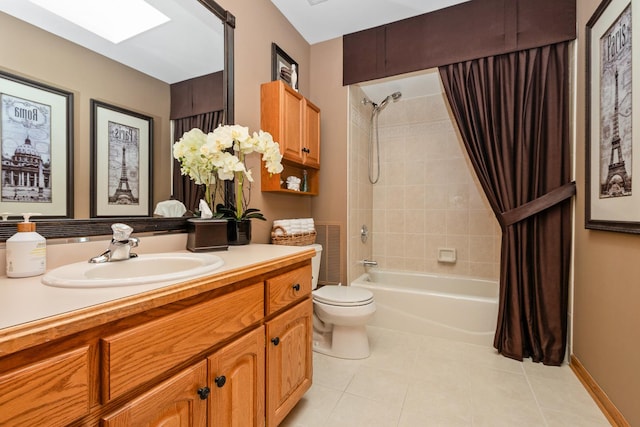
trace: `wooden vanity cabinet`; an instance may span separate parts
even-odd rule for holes
[[[318,194],[320,159],[320,109],[310,101],[281,81],[277,81],[261,84],[261,129],[272,134],[274,140],[280,144],[280,149],[283,156],[283,165],[284,169],[282,173],[270,175],[266,169],[262,166],[262,191],[276,191],[314,195]],[[280,182],[291,176],[302,178],[303,171],[307,171],[308,187],[308,192],[295,191],[286,189],[286,184]]]
[[[158,306],[96,326],[38,346],[0,357],[0,426],[44,425],[51,426],[101,426],[112,427],[142,425],[151,426],[235,426],[276,427],[311,385],[311,323],[312,315],[310,258],[257,274],[240,274],[241,281],[224,287],[180,297],[170,304]],[[154,306],[150,299],[144,303]]]

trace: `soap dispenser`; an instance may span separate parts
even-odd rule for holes
[[[43,274],[46,268],[46,242],[45,238],[36,232],[36,224],[29,221],[30,216],[38,214],[27,213],[23,214],[24,222],[17,223],[17,233],[6,240],[6,272],[7,276],[17,278],[35,276]]]

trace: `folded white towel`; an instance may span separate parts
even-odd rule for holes
[[[154,214],[155,215],[166,217],[182,217],[187,210],[184,204],[177,200],[168,200],[157,203]]]
[[[296,219],[290,219],[274,220],[273,223],[274,232],[276,235],[289,234],[313,233],[315,229],[313,218],[300,218]]]

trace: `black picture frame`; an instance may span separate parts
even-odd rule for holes
[[[632,63],[633,54],[631,39],[632,17],[631,0],[603,0],[586,25],[586,99],[585,228],[599,230],[640,234],[640,189],[633,190],[632,181],[633,171],[632,166],[640,167],[640,145],[636,142],[639,137],[633,128],[640,129],[640,124],[631,112],[640,106],[635,105],[633,94],[638,93],[640,80],[635,78]],[[611,43],[612,38],[616,39],[615,43]]]
[[[8,212],[15,216],[26,212],[38,213],[44,218],[73,218],[74,201],[73,164],[73,93],[10,73],[0,71],[0,150],[2,154],[2,173],[0,184],[0,212]]]
[[[90,216],[94,218],[107,217],[122,217],[151,216],[153,205],[153,118],[149,116],[99,101],[91,98],[91,150],[90,155],[92,163],[90,172],[91,188]]]
[[[299,64],[294,60],[275,43],[272,43],[272,81],[281,80],[283,81],[297,91],[299,78],[300,75]],[[296,70],[297,77],[295,82],[292,85],[291,76],[291,72],[294,65]]]

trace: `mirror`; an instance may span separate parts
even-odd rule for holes
[[[74,94],[73,129],[72,133],[75,177],[73,194],[75,219],[36,219],[39,232],[48,238],[79,237],[112,233],[109,226],[116,221],[128,222],[136,232],[185,230],[185,219],[179,218],[120,217],[89,219],[89,197],[91,189],[89,183],[89,108],[90,98],[148,115],[154,118],[153,159],[153,205],[171,196],[171,138],[169,117],[171,84],[205,74],[222,70],[222,96],[226,123],[232,123],[234,119],[233,82],[233,53],[235,17],[212,0],[146,0],[167,15],[176,16],[171,21],[160,26],[165,32],[164,39],[152,39],[151,45],[143,45],[144,40],[151,39],[151,30],[121,43],[134,49],[132,55],[118,51],[116,45],[77,27],[60,36],[55,36],[19,21],[28,19],[37,27],[44,17],[34,13],[17,19],[11,10],[26,4],[32,9],[38,7],[26,0],[0,0],[0,33],[4,33],[0,43],[1,70],[22,77],[70,92]],[[0,222],[0,242],[5,240],[15,232],[16,217],[12,216],[10,221]],[[61,32],[61,18],[54,19],[50,17],[43,20]],[[70,43],[65,39],[82,35],[83,47]],[[188,18],[196,20],[188,24],[190,30],[182,30],[176,25]],[[184,56],[188,45],[199,53],[195,56]],[[194,36],[195,28],[208,34],[207,38]],[[92,57],[91,61],[82,64],[79,59],[82,55]],[[70,49],[57,50],[58,43],[66,43]],[[122,77],[120,72],[135,76],[131,79]],[[14,30],[9,34],[5,33],[9,27]],[[143,59],[143,52],[152,54]],[[162,102],[157,101],[158,96],[164,97]],[[15,26],[21,31],[16,35]],[[109,82],[116,75],[116,82]]]

